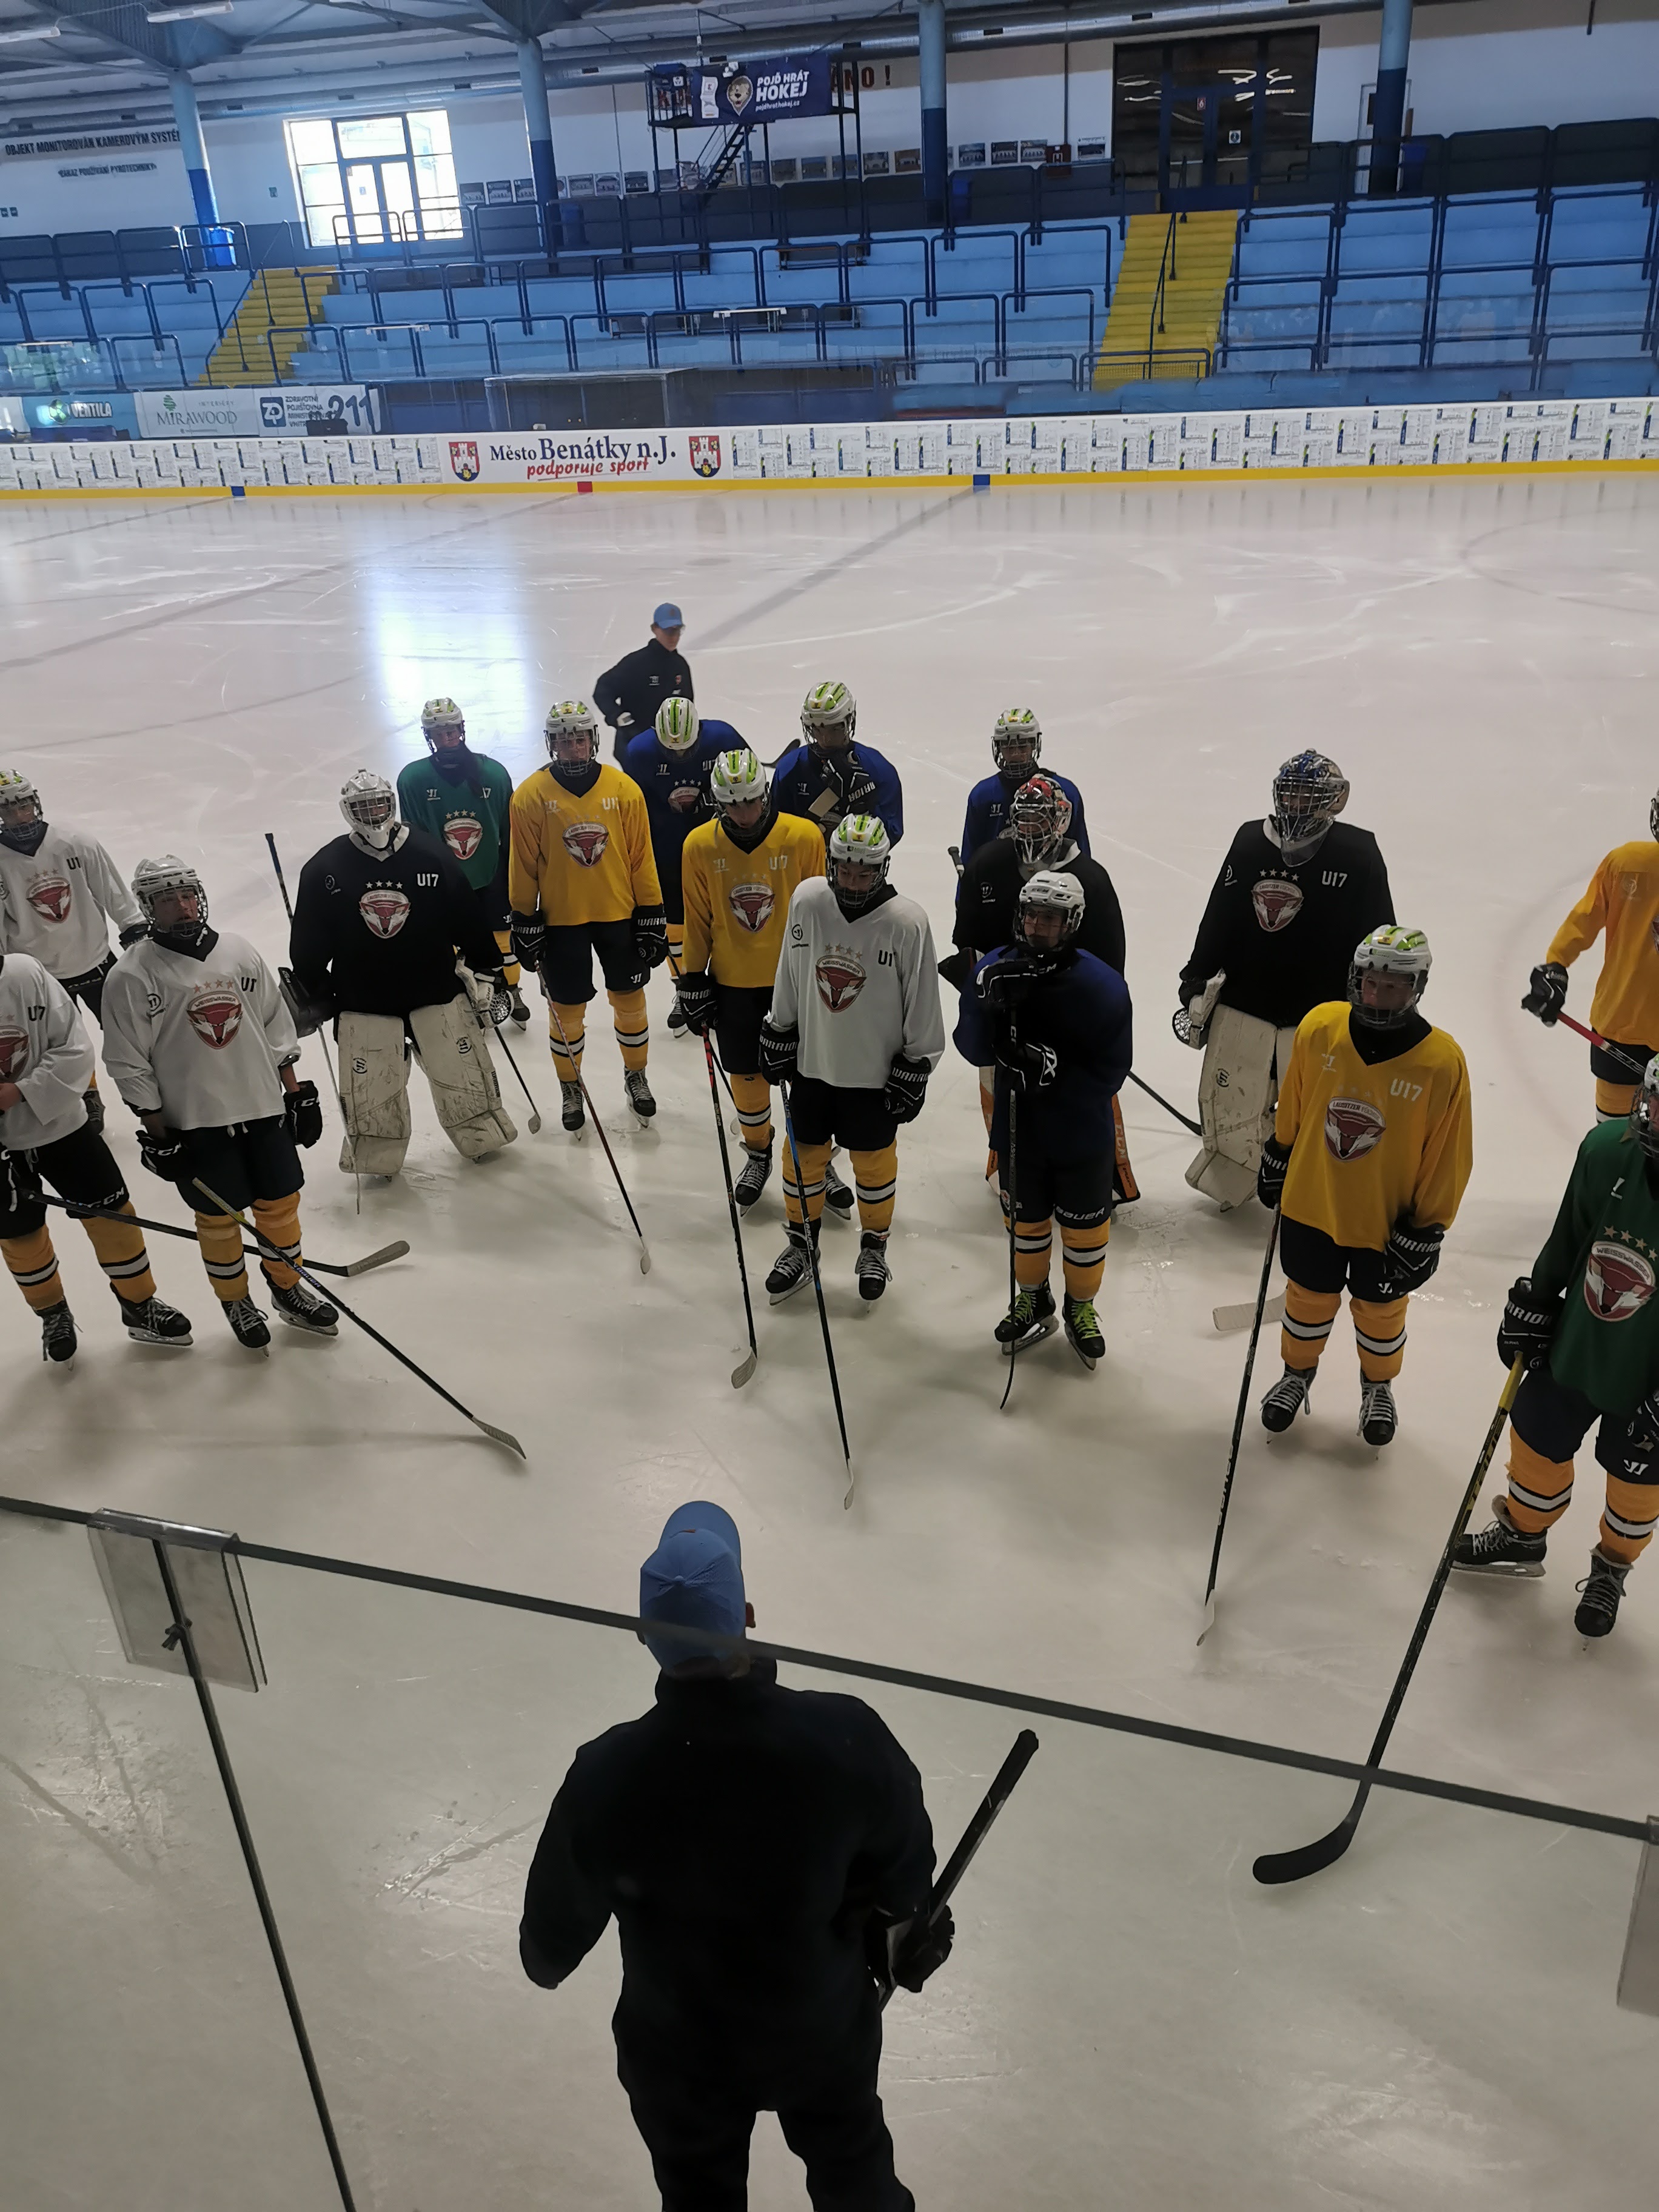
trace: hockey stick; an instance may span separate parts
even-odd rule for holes
[[[931,1928],[937,1923],[963,1877],[1038,1748],[1040,1743],[1034,1731],[1022,1729],[932,1891],[924,1924]],[[890,1989],[882,1998],[883,2009],[894,1992]]]
[[[528,1458],[517,1437],[476,1416],[456,1398],[334,1294],[328,1301],[405,1368],[487,1436],[525,1460]],[[235,1219],[254,1237],[261,1259],[294,1267],[296,1273],[319,1289],[307,1266],[292,1262],[241,1214],[229,1206],[199,1179],[192,1177],[193,1186],[205,1196],[217,1211]]]
[[[1280,1220],[1279,1210],[1274,1206],[1255,1309],[1255,1316],[1239,1395],[1204,1600],[1202,1624],[1197,1641],[1200,1645],[1215,1621],[1215,1588],[1219,1559],[1228,1516],[1258,1341],[1264,1318],[1267,1290],[1277,1247]]]
[[[1017,1267],[1018,1192],[1017,1165],[1017,1088],[1011,1073],[1008,1084],[1008,1190],[1009,1313],[1012,1319],[1018,1293]],[[1008,1407],[1018,1351],[1018,1336],[1011,1337],[1008,1351],[1008,1372],[999,1410],[1006,1412]],[[1017,1060],[1018,1048],[1017,1019],[1012,1005],[1009,1009],[1010,1061]]]
[[[959,847],[951,844],[946,849],[954,866],[958,881],[963,877],[965,871]]]
[[[776,1086],[782,1102],[786,1135],[794,1167],[795,1187],[803,1217],[801,1226],[807,1249],[830,1379],[848,1476],[848,1485],[843,1501],[843,1510],[850,1509],[855,1492],[856,1477],[853,1464],[819,1269],[817,1243],[811,1234],[812,1224],[805,1218],[805,1188],[793,1123],[788,1084],[781,1080]]]
[[[1218,1334],[1231,1334],[1249,1327],[1256,1317],[1258,1310],[1254,1302],[1246,1302],[1236,1304],[1219,1305],[1212,1309],[1212,1324]],[[1281,1293],[1267,1302],[1260,1315],[1261,1321],[1276,1323],[1283,1321],[1285,1313],[1285,1296]]]
[[[705,1049],[710,1091],[731,1222],[736,1249],[750,1346],[746,1358],[732,1370],[730,1380],[734,1389],[741,1388],[753,1376],[757,1362],[757,1344],[738,1215],[732,1182],[728,1149],[716,1081],[714,1053],[707,1033],[701,1037]]]
[[[572,1054],[557,1008],[550,994],[548,1000],[550,1012],[565,1054],[566,1063],[573,1067],[588,1112],[593,1122],[640,1244],[639,1263],[641,1273],[649,1273],[651,1264],[649,1249],[603,1127],[581,1073],[580,1062]]]
[[[1638,1063],[1591,1028],[1582,1024],[1561,1011],[1556,1017],[1558,1021],[1631,1072],[1639,1084],[1645,1074],[1646,1063]]]
[[[1523,1358],[1517,1358],[1510,1369],[1480,1455],[1468,1485],[1366,1761],[1367,1770],[1378,1767],[1428,1635],[1439,1600],[1450,1574],[1455,1550],[1466,1528],[1526,1370]],[[1326,1868],[1345,1853],[1352,1841],[1372,1785],[1369,1775],[1361,1782],[1348,1812],[1338,1826],[1314,1843],[1289,1852],[1263,1855],[1255,1860],[1252,1871],[1258,1882],[1271,1886],[1296,1881]]]
[[[1203,1133],[1201,1125],[1180,1111],[1131,1070],[1128,1079],[1193,1133],[1201,1137]]]
[[[129,1223],[147,1231],[197,1243],[194,1231],[111,1209],[72,1204],[42,1190],[41,1203],[58,1207],[77,1218],[88,1216]],[[359,1275],[407,1255],[411,1249],[406,1240],[399,1239],[359,1260],[342,1266],[310,1260],[306,1265],[320,1273],[344,1279]],[[244,1246],[245,1255],[261,1257],[257,1246]]]
[[[527,1127],[531,1134],[539,1133],[542,1125],[542,1117],[507,1043],[502,1028],[492,1024],[495,1042],[499,1042],[530,1107],[530,1112]]]
[[[295,915],[273,833],[266,832],[264,836],[291,932],[294,925]],[[321,1044],[331,1085],[348,1143],[351,1146],[355,1162],[355,1139],[345,1115],[343,1098],[325,1041]],[[353,1165],[356,1188],[356,1210],[361,1215],[362,1185],[362,1175]]]

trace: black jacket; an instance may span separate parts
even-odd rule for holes
[[[680,653],[670,651],[653,635],[642,647],[626,655],[596,680],[592,702],[616,732],[618,758],[625,743],[641,732],[652,730],[659,709],[671,696],[695,697],[690,666]]]
[[[1353,951],[1365,934],[1395,920],[1386,867],[1372,832],[1334,822],[1310,861],[1291,868],[1259,819],[1240,827],[1214,885],[1178,988],[1182,1006],[1201,994],[1212,974],[1226,971],[1218,1003],[1283,1028],[1295,1026],[1313,1006],[1346,997],[1348,970]]]
[[[658,1680],[654,1711],[615,1728],[579,1751],[554,1802],[527,1880],[520,1950],[527,1975],[544,1987],[557,1986],[596,1943],[614,1913],[618,1923],[624,1978],[614,2022],[618,2044],[635,2057],[766,2082],[832,2059],[871,2032],[878,2001],[862,1942],[871,1910],[902,1918],[927,1905],[933,1867],[933,1838],[916,1770],[877,1713],[852,1696],[781,1688],[772,1662],[757,1658],[749,1674],[733,1680]]]
[[[1012,943],[1018,895],[1024,883],[1017,847],[1006,837],[994,837],[977,848],[967,863],[958,887],[952,942],[976,955]],[[1124,927],[1120,905],[1109,874],[1097,861],[1080,854],[1069,861],[1056,865],[1054,872],[1071,875],[1079,883],[1085,896],[1085,914],[1075,945],[1123,974],[1126,954]]]
[[[343,834],[314,854],[301,871],[289,949],[294,974],[310,996],[332,996],[342,1012],[404,1016],[418,1006],[448,1003],[465,988],[454,968],[457,951],[481,975],[499,970],[503,959],[484,921],[482,907],[453,856],[435,838],[410,828],[394,851],[372,855]]]

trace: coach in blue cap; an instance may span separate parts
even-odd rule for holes
[[[881,1994],[894,1984],[917,1990],[950,1951],[951,1920],[924,1928],[935,1854],[917,1771],[877,1713],[852,1696],[780,1687],[775,1662],[751,1651],[738,1532],[721,1508],[696,1501],[673,1513],[641,1573],[641,1636],[660,1667],[654,1710],[580,1748],[555,1800],[528,1878],[520,1947],[526,1973],[543,1987],[557,1987],[617,1917],[624,1975],[613,2023],[620,2076],[652,2160],[665,2212],[744,2212],[750,2137],[757,2112],[776,2111],[785,2139],[803,2162],[815,2212],[912,2212],[915,2200],[898,2179],[878,2089]]]
[[[679,606],[665,600],[653,612],[650,639],[643,647],[626,655],[597,679],[592,695],[595,704],[612,728],[614,756],[622,762],[629,742],[641,733],[653,730],[659,708],[672,696],[694,697],[690,667],[678,649],[684,621]]]

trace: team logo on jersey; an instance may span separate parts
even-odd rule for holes
[[[477,850],[483,836],[483,825],[474,816],[462,814],[451,817],[444,823],[443,834],[445,842],[458,860],[464,862],[471,859]]]
[[[1339,1097],[1328,1102],[1325,1115],[1325,1137],[1328,1151],[1340,1161],[1356,1160],[1374,1150],[1386,1131],[1386,1121],[1380,1110],[1367,1101]]]
[[[188,1000],[185,1011],[192,1027],[206,1045],[221,1050],[231,1043],[240,1030],[243,1016],[243,1002],[236,993],[222,982],[205,985]]]
[[[29,1055],[29,1039],[26,1031],[10,1028],[0,1029],[0,1079],[14,1081],[27,1069]]]
[[[711,478],[720,472],[721,465],[720,440],[717,434],[692,434],[689,441],[689,458],[694,471],[701,477]]]
[[[817,957],[814,975],[820,1000],[832,1014],[848,1009],[861,994],[868,977],[865,964],[848,949],[831,946]]]
[[[472,482],[480,476],[480,464],[477,441],[471,440],[451,439],[448,442],[451,467],[455,477],[463,482]]]
[[[1259,880],[1252,889],[1251,901],[1260,927],[1270,933],[1279,932],[1297,916],[1304,905],[1304,895],[1298,884],[1282,879],[1268,878]]]
[[[728,902],[736,918],[744,928],[752,933],[758,933],[771,916],[776,902],[772,887],[762,882],[748,882],[732,885],[728,893]]]
[[[609,831],[602,822],[578,819],[567,825],[561,835],[565,849],[580,866],[591,867],[596,865],[608,848]]]
[[[371,886],[360,896],[357,909],[372,934],[383,940],[395,937],[405,924],[410,909],[409,894],[395,885]]]
[[[1597,1319],[1614,1323],[1626,1321],[1641,1310],[1653,1295],[1656,1280],[1655,1268],[1649,1260],[1625,1243],[1611,1240],[1599,1240],[1592,1244],[1583,1278],[1583,1292],[1586,1306]]]
[[[51,876],[38,878],[30,885],[27,895],[29,904],[44,918],[54,923],[60,923],[66,920],[70,910],[72,896],[70,884],[63,876]]]

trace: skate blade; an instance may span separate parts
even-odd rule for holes
[[[164,1337],[149,1333],[127,1330],[129,1340],[135,1344],[144,1346],[170,1349],[191,1348],[194,1338],[190,1334],[171,1337]]]
[[[804,1276],[799,1281],[779,1291],[768,1291],[769,1303],[775,1307],[786,1302],[803,1289],[811,1279],[810,1276]]]
[[[1004,1357],[1010,1358],[1045,1340],[1057,1332],[1060,1323],[1056,1318],[1050,1316],[1036,1325],[1019,1339],[1003,1343],[998,1347]]]
[[[1092,1374],[1097,1364],[1097,1358],[1085,1352],[1073,1336],[1067,1330],[1066,1340],[1086,1370]]]
[[[1460,1574],[1520,1579],[1541,1579],[1547,1571],[1544,1563],[1520,1562],[1504,1562],[1464,1563],[1454,1560],[1453,1571]]]
[[[331,1326],[324,1327],[303,1321],[279,1310],[277,1317],[282,1323],[305,1335],[327,1339],[337,1338],[339,1333],[337,1322]]]

